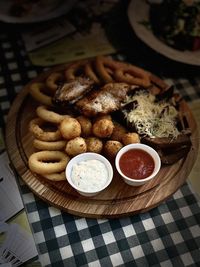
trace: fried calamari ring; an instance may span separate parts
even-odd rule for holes
[[[33,145],[36,149],[41,150],[48,150],[52,151],[56,150],[61,151],[59,150],[64,150],[65,147],[67,142],[65,140],[51,141],[43,141],[38,139],[34,139],[33,141]]]
[[[45,121],[40,118],[35,118],[31,120],[29,124],[29,129],[30,131],[34,136],[36,138],[43,141],[55,141],[63,139],[61,133],[59,129],[52,131],[46,131],[41,128],[41,127],[45,125]]]
[[[49,106],[53,106],[52,99],[52,97],[48,95],[44,92],[46,88],[45,89],[45,84],[43,83],[32,83],[30,86],[30,91],[29,91],[32,97],[39,102],[45,105]]]
[[[41,105],[36,108],[36,112],[38,116],[39,117],[44,120],[48,122],[54,123],[57,124],[61,123],[61,121],[65,118],[71,117],[68,115],[61,115],[51,110],[50,109],[48,106]]]
[[[151,84],[149,74],[144,70],[140,68],[133,65],[128,64],[122,68],[118,68],[115,72],[114,74],[115,78],[118,82],[124,82],[129,84],[138,85],[144,87],[149,87]]]
[[[61,173],[44,174],[42,176],[47,179],[53,181],[65,181],[66,179],[65,172],[61,172]]]
[[[102,56],[97,56],[95,60],[95,64],[96,70],[99,76],[103,81],[105,83],[113,82],[113,78],[112,75],[116,70],[118,68],[124,66],[124,63],[117,61],[114,60],[110,58]]]
[[[63,81],[64,77],[62,73],[56,72],[51,73],[47,78],[46,81],[46,86],[53,92],[55,92],[56,91],[58,87],[60,82]]]
[[[83,74],[83,71],[85,66],[88,61],[86,60],[81,60],[83,61],[79,61],[72,64],[65,70],[65,77],[67,81],[71,81],[76,79],[77,75],[80,76],[80,74]]]
[[[92,62],[89,62],[85,64],[85,70],[84,68],[85,72],[85,75],[96,83],[99,84],[100,82],[99,78],[97,76],[94,71],[92,66]]]
[[[40,151],[32,154],[29,158],[28,163],[30,170],[36,173],[41,175],[59,173],[63,172],[65,170],[66,166],[69,161],[69,157],[66,153],[59,151]]]

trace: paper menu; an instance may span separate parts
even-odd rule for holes
[[[35,26],[31,31],[25,31],[22,35],[27,52],[29,52],[44,46],[48,44],[56,41],[72,33],[76,30],[74,26],[65,18],[63,18],[62,21],[54,22],[55,23],[49,22],[46,24],[40,25],[40,27]]]
[[[22,37],[24,44],[29,56],[29,58],[34,65],[43,66],[51,66],[91,57],[102,54],[109,54],[114,53],[119,49],[126,46],[126,42],[119,41],[124,44],[123,45],[118,42],[113,43],[108,36],[108,31],[112,33],[118,29],[118,24],[116,24],[116,16],[121,22],[121,6],[123,6],[122,1],[116,0],[104,0],[98,1],[87,0],[83,1],[78,1],[70,11],[64,16],[55,21],[50,21],[46,23],[46,25],[42,25],[44,38],[37,31],[37,25],[34,26],[34,30],[30,29],[26,32],[22,32]],[[42,27],[40,24],[38,28]]]
[[[13,172],[9,165],[9,160],[6,152],[5,152],[0,155],[0,165],[1,169],[0,174],[0,221],[6,221],[23,209],[24,207],[19,190],[18,186],[15,179]]]
[[[11,168],[7,153],[3,152],[0,156],[0,266],[9,266],[16,267],[28,261],[38,258],[38,254],[35,243],[28,220],[18,186],[16,182],[14,174]]]
[[[32,235],[18,224],[14,223],[8,223],[0,222],[0,233],[6,233],[3,235],[5,235],[4,239],[0,247],[0,263],[11,263],[12,267],[16,267],[19,266],[30,259],[37,256],[37,252]]]

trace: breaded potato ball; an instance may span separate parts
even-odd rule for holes
[[[92,132],[92,123],[89,118],[88,118],[84,116],[79,116],[75,119],[77,119],[81,126],[81,135],[84,137],[90,136]]]
[[[81,135],[81,126],[79,122],[74,118],[68,117],[70,118],[64,118],[61,122],[59,127],[62,137],[68,140],[72,139]]]
[[[114,158],[118,152],[123,146],[123,144],[121,142],[113,140],[110,140],[106,141],[106,142],[103,149],[104,149],[104,152],[106,156],[110,158]]]
[[[66,145],[65,152],[70,156],[75,156],[79,154],[84,153],[87,151],[87,146],[84,138],[80,137],[76,137],[76,138],[69,140]]]
[[[86,137],[87,150],[88,152],[101,153],[103,146],[103,142],[97,137],[88,137],[87,139]]]
[[[118,123],[114,122],[114,127],[113,132],[110,138],[112,140],[118,141],[120,142],[122,141],[122,137],[126,132],[127,134],[127,132],[126,128],[121,125]]]
[[[107,119],[112,121],[112,119],[111,115],[107,114],[108,115],[101,115],[97,116],[94,120],[94,122],[98,121],[102,119]]]
[[[113,131],[114,127],[114,125],[112,121],[108,119],[99,119],[101,120],[97,120],[93,125],[92,130],[94,135],[101,138],[106,138],[110,137]]]
[[[125,134],[124,134],[122,138],[122,142],[125,146],[126,145],[134,143],[140,143],[140,138],[138,134],[134,132],[130,132]]]

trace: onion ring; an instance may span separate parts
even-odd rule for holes
[[[65,172],[61,172],[61,173],[44,174],[42,176],[47,179],[53,181],[65,181],[66,179]]]
[[[80,71],[80,72],[83,71],[85,64],[89,61],[85,60],[81,60],[83,61],[79,61],[72,64],[66,69],[65,74],[65,79],[66,77],[67,81],[71,81],[76,79],[77,75],[77,72]]]
[[[63,140],[54,141],[48,142],[50,141],[43,141],[38,139],[34,139],[33,141],[33,145],[36,149],[41,150],[47,150],[51,151],[58,150],[56,151],[64,150],[64,149],[66,145],[67,141]]]
[[[62,73],[56,72],[51,73],[48,77],[47,76],[46,83],[47,87],[53,92],[55,92],[56,91],[58,87],[58,83],[62,81],[64,78]]]
[[[125,64],[121,62],[113,60],[113,59],[107,57],[101,56],[97,56],[95,62],[95,64],[96,70],[101,79],[106,83],[113,82],[113,78],[111,74],[112,73],[117,70],[117,68],[124,66]]]
[[[29,129],[30,131],[34,136],[36,138],[43,141],[54,141],[61,140],[62,138],[60,130],[58,129],[55,131],[45,131],[40,127],[45,124],[45,121],[40,118],[34,118],[36,119],[32,119],[29,124]]]
[[[52,101],[52,97],[44,93],[43,91],[45,88],[45,84],[43,83],[32,83],[30,86],[30,93],[33,98],[39,102],[45,105],[49,106],[53,106]]]
[[[133,65],[128,64],[122,68],[117,69],[114,74],[115,78],[118,82],[124,82],[130,84],[138,85],[144,87],[149,87],[151,84],[149,74],[144,70],[140,68]]]
[[[85,72],[85,75],[96,83],[99,84],[100,82],[99,78],[97,76],[94,71],[92,67],[92,62],[89,62],[85,64],[85,70],[84,68]]]
[[[51,110],[50,111],[48,106],[41,105],[36,108],[36,112],[39,118],[40,118],[48,122],[55,123],[55,124],[59,124],[64,118],[69,117],[71,116],[67,115],[61,115]]]
[[[40,151],[32,154],[29,158],[28,162],[30,170],[36,173],[41,175],[46,174],[60,173],[64,171],[69,160],[69,156],[65,153],[60,151]]]

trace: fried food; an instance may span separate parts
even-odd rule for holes
[[[80,124],[81,126],[81,135],[84,137],[90,136],[92,133],[92,123],[90,119],[84,116],[80,116],[76,117],[76,118]]]
[[[48,174],[59,173],[65,170],[65,168],[69,160],[69,158],[67,154],[63,152],[59,151],[40,151],[32,154],[29,158],[28,163],[30,170],[38,174],[43,175]]]
[[[112,134],[114,126],[113,122],[111,120],[105,119],[101,119],[97,121],[93,124],[92,130],[94,135],[100,138],[109,138]]]
[[[71,64],[65,71],[65,77],[67,81],[72,81],[76,79],[76,78],[81,76],[84,72],[84,68],[86,64],[89,61],[87,60],[82,60]]]
[[[44,120],[52,123],[58,124],[65,118],[71,117],[68,115],[61,115],[56,112],[50,109],[52,108],[47,106],[41,105],[36,108],[36,113],[38,116],[39,117]]]
[[[110,58],[102,56],[97,56],[94,63],[95,64],[96,70],[100,78],[103,82],[104,84],[106,83],[110,83],[114,81],[113,74],[119,67],[123,66],[123,63],[118,61],[116,61]]]
[[[42,175],[43,177],[49,180],[57,182],[58,181],[65,181],[66,179],[65,171],[64,171],[60,173],[45,174]]]
[[[87,77],[89,78],[97,84],[100,84],[100,81],[96,74],[94,69],[93,67],[93,63],[91,60],[90,62],[88,62],[85,64],[85,68],[84,69],[86,77]]]
[[[63,138],[68,140],[72,139],[81,135],[81,126],[77,119],[70,117],[68,118],[64,118],[61,122],[59,126],[60,131]]]
[[[70,104],[70,105],[76,102],[80,99],[87,93],[93,89],[93,85],[94,83],[93,81],[83,77],[78,77],[76,79],[62,84],[58,87],[52,100],[55,105],[59,105],[66,106]]]
[[[30,85],[30,89],[29,92],[32,97],[40,103],[44,105],[51,106],[53,106],[52,102],[52,98],[50,94],[49,96],[46,91],[47,91],[47,89],[44,83],[33,83]]]
[[[97,91],[92,91],[88,96],[84,97],[76,103],[76,106],[79,111],[84,115],[88,117],[93,117],[101,115],[108,114],[111,112],[118,110],[121,106],[121,103],[126,99],[127,95],[127,93],[135,89],[137,87],[129,85],[125,83],[108,83],[99,90]]]
[[[126,132],[127,134],[127,129],[123,126],[120,124],[116,122],[114,122],[114,128],[112,134],[110,138],[112,140],[121,142],[122,141],[122,137],[123,137]]]
[[[100,154],[103,148],[103,143],[101,139],[97,137],[88,137],[87,139],[86,137],[87,152],[99,153]]]
[[[29,124],[29,129],[30,131],[34,136],[36,138],[43,141],[54,141],[61,140],[62,138],[60,130],[55,125],[51,131],[49,130],[45,130],[41,127],[44,126],[46,122],[40,118],[35,118],[31,120]]]
[[[125,66],[122,67],[124,68],[118,68],[115,72],[114,74],[117,81],[122,82],[128,83],[129,84],[136,85],[144,87],[149,87],[151,84],[149,74],[144,70],[140,68],[133,65],[128,64]]]
[[[103,150],[106,156],[110,158],[114,158],[118,152],[123,146],[123,144],[121,142],[112,140],[107,140],[105,144]]]
[[[33,142],[34,149],[35,148],[39,150],[54,150],[52,151],[58,150],[56,151],[64,150],[65,147],[67,142],[66,140],[50,141],[43,141],[38,139],[34,139]]]
[[[151,138],[139,132],[135,124],[130,124],[126,117],[127,113],[136,108],[139,102],[131,99],[141,90],[151,93],[157,99],[164,96],[168,99],[172,99],[172,95],[165,82],[148,72],[138,67],[103,56],[99,56],[93,59],[83,60],[71,64],[59,71],[53,72],[41,82],[35,82],[30,85],[30,94],[39,103],[36,109],[37,117],[30,121],[29,128],[33,136],[33,146],[37,152],[30,156],[29,164],[32,171],[41,175],[45,178],[54,181],[61,181],[65,180],[65,175],[64,170],[70,158],[85,152],[91,152],[103,154],[109,159],[113,159],[117,153],[124,145],[142,142],[147,143],[158,151],[164,164],[172,164],[185,155],[189,150],[191,146],[190,136],[186,136],[185,131],[180,132],[184,134],[180,140],[177,136],[170,143],[168,139],[164,140],[160,138]],[[173,101],[177,102],[173,91]],[[149,101],[144,107],[149,107]],[[143,112],[139,117],[143,118]],[[139,127],[145,127],[144,123]]]
[[[122,142],[125,146],[126,145],[134,143],[140,143],[140,138],[138,134],[134,132],[129,133],[131,132],[127,133],[125,133],[122,137]]]
[[[112,121],[112,119],[111,115],[107,114],[108,115],[100,115],[94,118],[94,122],[98,122],[96,121],[103,119],[107,119]]]
[[[80,137],[76,137],[76,138],[69,140],[66,145],[65,151],[68,155],[73,156],[75,156],[79,154],[84,153],[87,151],[87,146],[84,138]]]
[[[55,92],[60,84],[63,83],[64,77],[62,73],[58,72],[54,72],[52,73],[47,77],[46,82],[46,86],[53,92]]]

